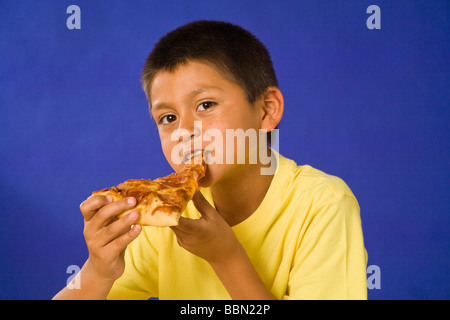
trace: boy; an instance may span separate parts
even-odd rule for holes
[[[142,77],[142,83],[148,99],[151,114],[157,125],[164,155],[175,171],[181,169],[184,163],[175,160],[173,151],[181,145],[184,159],[199,151],[203,152],[208,164],[206,176],[200,181],[201,191],[196,193],[176,227],[164,228],[133,226],[139,215],[135,211],[120,219],[114,217],[133,207],[137,201],[132,198],[112,202],[109,197],[95,196],[80,205],[85,221],[84,233],[90,255],[78,275],[81,289],[64,289],[54,298],[69,299],[147,299],[154,296],[166,299],[366,299],[366,260],[358,204],[353,194],[343,181],[306,165],[300,166],[269,148],[261,139],[238,146],[234,143],[218,141],[230,132],[270,132],[276,128],[282,117],[284,104],[269,54],[263,44],[246,30],[228,23],[212,21],[196,21],[170,32],[159,41],[146,61]],[[261,174],[268,164],[260,159],[254,160],[255,150],[266,151],[276,168],[271,174]],[[238,160],[239,151],[244,152],[243,161]],[[214,148],[207,148],[214,139]]]

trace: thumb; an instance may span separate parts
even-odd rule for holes
[[[201,214],[203,216],[208,218],[217,213],[217,212],[212,205],[208,202],[200,191],[197,191],[194,195],[192,199],[194,205]]]

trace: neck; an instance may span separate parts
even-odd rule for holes
[[[231,227],[243,221],[256,211],[263,200],[272,181],[274,175],[262,175],[260,170],[263,166],[260,164],[254,164],[252,165],[242,165],[237,169],[239,172],[232,176],[238,176],[240,179],[232,179],[217,183],[210,187],[216,209]]]

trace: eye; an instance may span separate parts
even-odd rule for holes
[[[205,110],[210,108],[216,105],[216,103],[208,101],[204,102],[203,102],[197,106],[197,111],[205,111]]]
[[[176,120],[176,116],[172,114],[168,114],[170,115],[166,115],[162,117],[161,117],[158,123],[159,124],[164,124],[162,125],[168,124]]]

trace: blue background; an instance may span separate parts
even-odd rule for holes
[[[82,266],[88,255],[83,236],[83,220],[78,206],[91,192],[130,178],[154,178],[172,172],[162,154],[156,128],[147,111],[147,103],[139,81],[143,63],[156,41],[167,32],[185,23],[199,19],[216,19],[236,23],[251,31],[265,43],[271,53],[285,100],[285,114],[280,126],[280,152],[301,164],[308,164],[344,179],[359,199],[365,242],[371,264],[381,268],[381,289],[369,290],[369,299],[450,299],[449,242],[450,133],[449,58],[450,3],[446,1],[382,1],[378,0],[316,1],[60,1],[33,1],[1,0],[0,5],[0,242],[0,299],[49,299],[65,285],[69,265]],[[373,3],[381,7],[381,30],[368,30],[366,8]],[[68,30],[66,9],[71,3],[81,7],[81,30]]]

